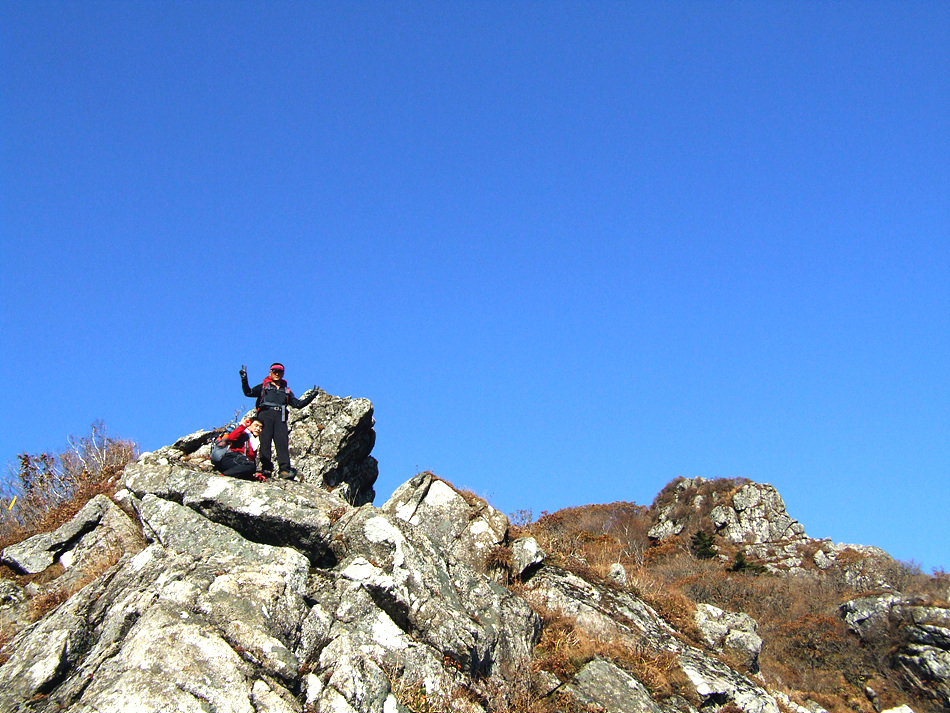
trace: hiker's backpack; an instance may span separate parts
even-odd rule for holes
[[[210,460],[213,466],[219,466],[223,458],[230,451],[230,444],[226,437],[227,432],[217,435],[211,443],[211,447]]]

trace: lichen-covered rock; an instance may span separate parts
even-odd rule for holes
[[[508,518],[483,500],[472,497],[467,498],[448,483],[427,472],[417,475],[400,487],[382,507],[383,511],[415,526],[423,532],[455,561],[463,562],[480,571],[484,571],[486,558],[493,547],[504,542],[508,526]]]
[[[688,527],[713,531],[729,542],[739,544],[775,543],[805,538],[803,526],[788,515],[782,498],[772,485],[749,482],[741,483],[695,478],[675,480],[661,495],[666,503],[654,509],[654,523],[648,533],[651,538],[661,540],[681,533]]]
[[[595,659],[584,666],[566,689],[583,703],[594,706],[608,713],[661,713],[661,710],[653,700],[649,692],[642,683],[625,671],[609,661]]]
[[[529,660],[540,629],[540,621],[523,600],[463,563],[450,562],[425,534],[391,514],[373,509],[361,509],[342,519],[334,528],[333,546],[340,562],[337,569],[344,578],[361,584],[371,593],[378,606],[385,610],[396,623],[452,660],[464,671],[479,675],[491,672],[497,662],[517,663]]]
[[[113,548],[120,552],[136,548],[140,541],[138,529],[121,510],[106,495],[96,495],[68,522],[52,532],[38,534],[19,543],[5,548],[2,553],[2,563],[20,572],[34,574],[41,572],[59,560],[67,569],[79,559],[90,556],[90,552],[100,555],[106,550]]]
[[[839,613],[851,631],[863,639],[867,639],[875,632],[888,625],[892,618],[892,609],[902,603],[902,596],[895,594],[886,594],[876,596],[860,597],[846,602],[839,607]]]
[[[248,540],[273,545],[294,547],[315,563],[323,562],[329,553],[329,540],[332,521],[343,513],[348,506],[347,502],[314,485],[280,481],[257,482],[230,478],[211,473],[203,473],[172,466],[158,466],[136,463],[127,468],[122,482],[138,499],[151,495],[169,502],[181,503],[209,520],[235,530]]]
[[[618,585],[623,586],[627,584],[627,573],[625,567],[620,563],[613,563],[610,567],[607,576],[608,579],[617,583]]]
[[[714,704],[718,701],[730,702],[746,713],[779,713],[780,709],[773,696],[756,683],[713,658],[689,646],[678,657],[679,664],[695,687],[698,694],[703,701]]]
[[[746,613],[729,612],[709,604],[701,603],[696,605],[694,620],[708,646],[715,651],[731,650],[741,656],[743,665],[752,673],[758,672],[758,658],[764,641],[758,636],[758,623]]]
[[[840,605],[839,613],[851,631],[864,640],[878,639],[889,626],[899,629],[902,634],[897,638],[906,641],[893,654],[894,666],[911,686],[923,691],[945,703],[950,704],[950,608],[920,605],[912,598],[895,593],[857,598]]]
[[[288,423],[290,431],[290,456],[301,480],[324,487],[349,503],[357,506],[373,502],[375,495],[373,487],[378,475],[378,463],[370,454],[375,444],[376,434],[374,429],[373,404],[366,398],[343,398],[332,396],[318,389],[316,398],[302,410],[291,409]]]
[[[731,502],[717,506],[710,513],[710,519],[717,533],[728,541],[735,543],[753,542],[751,543],[776,542],[804,537],[804,527],[788,515],[783,500],[775,488],[768,484],[749,483],[733,494]]]
[[[531,571],[541,564],[545,559],[546,555],[537,542],[534,537],[522,537],[514,540],[511,545],[512,555],[512,562],[511,569],[514,576],[518,578],[525,578],[530,575]]]

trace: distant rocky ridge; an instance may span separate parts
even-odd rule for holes
[[[691,479],[681,478],[673,481],[659,494],[653,509],[654,523],[649,532],[650,537],[660,540],[686,532],[701,530],[717,535],[735,546],[770,572],[800,573],[811,570],[826,570],[834,566],[841,568],[849,584],[869,589],[890,586],[884,573],[898,565],[883,549],[869,546],[833,543],[829,540],[817,540],[807,537],[803,526],[788,515],[783,499],[772,485],[740,480],[710,480],[699,477]]]
[[[619,563],[608,579],[595,582],[550,563],[534,538],[517,536],[502,512],[427,472],[412,477],[380,507],[372,506],[376,473],[372,404],[365,399],[342,399],[323,393],[291,419],[291,450],[303,482],[234,480],[213,473],[207,461],[209,432],[194,433],[127,466],[117,498],[96,497],[67,526],[4,549],[3,563],[21,573],[49,573],[45,583],[24,586],[0,579],[0,622],[14,634],[3,649],[8,658],[0,669],[0,712],[212,711],[216,713],[403,712],[423,694],[447,711],[507,710],[513,690],[557,698],[561,710],[668,713],[715,713],[724,709],[749,713],[820,713],[797,705],[754,673],[762,642],[752,617],[708,605],[698,606],[695,621],[705,645],[687,639],[623,583],[627,574]],[[658,498],[651,535],[658,539],[706,527],[776,572],[821,572],[832,566],[865,576],[861,563],[886,553],[811,540],[787,514],[779,494],[768,484],[677,480]],[[840,614],[857,636],[871,637],[880,626],[906,626],[909,640],[896,659],[903,672],[940,693],[950,682],[950,612],[891,592],[846,602]],[[615,662],[597,656],[566,681],[530,666],[543,627],[539,610],[567,617],[591,637],[649,653],[673,670],[683,686],[662,696]],[[52,596],[60,603],[33,623],[26,614],[32,601]]]

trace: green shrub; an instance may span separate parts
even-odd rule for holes
[[[699,530],[691,537],[691,542],[692,550],[695,556],[701,559],[711,559],[718,555],[718,549],[714,543],[713,537],[703,530]]]

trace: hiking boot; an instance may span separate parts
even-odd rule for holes
[[[278,477],[282,479],[291,479],[295,478],[296,474],[296,469],[292,468],[282,468],[279,472]]]

